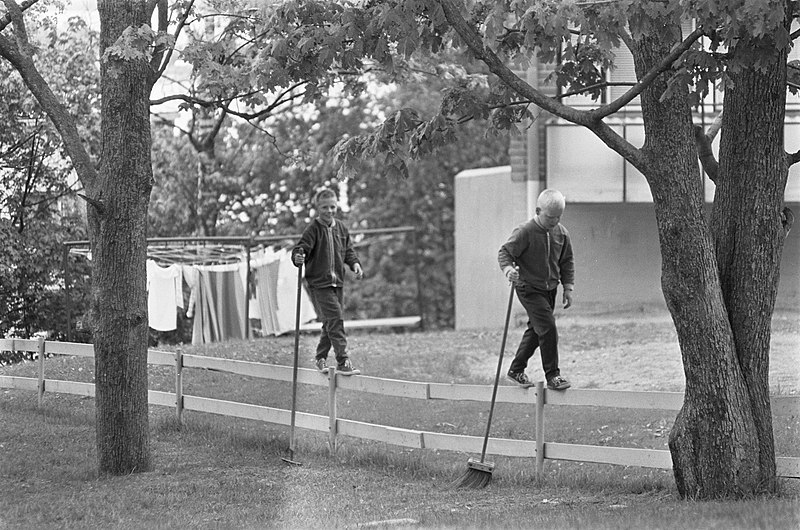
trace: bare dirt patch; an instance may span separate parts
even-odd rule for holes
[[[614,390],[662,391],[684,391],[684,374],[676,332],[668,312],[652,310],[635,313],[602,314],[572,313],[568,311],[557,311],[560,342],[560,367],[563,375],[570,379],[574,388],[598,388]],[[773,393],[796,394],[800,389],[800,312],[776,312],[773,318],[770,361],[770,385]],[[474,354],[469,356],[469,373],[477,378],[493,377],[496,369],[497,358]],[[524,322],[518,321],[516,326],[510,330],[503,365],[504,373],[508,368],[524,329]],[[542,380],[541,360],[537,351],[529,363],[527,373],[533,380]]]

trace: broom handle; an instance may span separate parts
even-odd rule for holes
[[[510,289],[508,302],[501,345],[498,361],[491,402],[482,449],[480,462],[483,463],[485,458],[488,442],[495,403],[501,371],[503,358],[507,337],[513,301],[514,291],[514,285],[512,282]]]
[[[294,342],[293,363],[292,396],[289,451],[292,458],[294,454],[294,444],[295,438],[294,434],[295,428],[296,404],[297,392],[297,382],[299,358],[299,337],[301,302],[302,278],[303,266],[301,265],[298,269],[295,319],[295,331]]]

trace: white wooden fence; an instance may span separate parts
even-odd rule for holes
[[[535,459],[537,473],[542,471],[544,459],[672,469],[670,451],[545,442],[544,421],[546,405],[599,406],[621,408],[679,411],[684,394],[671,392],[641,392],[573,389],[560,392],[548,391],[541,382],[529,389],[513,386],[498,387],[497,402],[532,405],[535,412],[535,440],[489,438],[487,454]],[[298,383],[329,387],[328,416],[296,412],[296,427],[328,433],[330,451],[335,453],[338,435],[343,435],[412,448],[480,453],[484,437],[449,434],[400,428],[337,418],[337,389],[341,389],[423,400],[477,401],[489,403],[493,386],[414,382],[365,376],[351,377],[337,376],[334,369],[326,376],[315,370],[298,369]],[[182,394],[184,368],[202,369],[280,381],[292,381],[292,367],[152,350],[148,352],[148,364],[175,366],[175,393],[149,390],[149,404],[174,407],[179,421],[184,411],[197,411],[284,425],[290,425],[290,410]],[[0,339],[0,351],[38,351],[38,378],[0,376],[0,387],[36,391],[41,405],[44,393],[49,392],[94,396],[94,383],[45,379],[45,359],[47,355],[94,356],[93,346],[89,344],[13,339]],[[800,416],[800,396],[772,396],[771,405],[774,415]],[[800,478],[800,457],[777,457],[777,475],[783,477]]]

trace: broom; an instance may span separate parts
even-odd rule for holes
[[[288,451],[290,456],[280,458],[285,462],[296,465],[302,465],[302,463],[294,460],[295,425],[297,390],[297,382],[299,358],[299,337],[301,302],[302,280],[303,266],[301,265],[298,269],[296,305],[294,347],[292,393],[289,446]]]
[[[460,478],[453,482],[452,487],[467,487],[477,489],[487,486],[491,480],[493,470],[495,466],[493,462],[486,462],[485,458],[488,442],[502,364],[508,331],[513,300],[514,290],[514,286],[512,282],[510,290],[502,340],[493,390],[481,455],[480,460],[469,458],[467,465],[467,470]]]

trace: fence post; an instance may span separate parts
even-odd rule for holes
[[[183,356],[181,348],[177,348],[175,354],[175,365],[176,369],[175,374],[175,385],[176,407],[176,417],[179,428],[182,424],[183,401],[182,382]]]
[[[336,389],[336,366],[331,366],[328,371],[329,385],[329,395],[328,399],[329,417],[329,452],[331,456],[335,455],[337,447],[337,443],[336,439],[337,435],[337,412]]]
[[[538,380],[535,384],[535,394],[536,398],[535,409],[535,429],[536,451],[535,470],[538,477],[543,473],[544,451],[544,407],[546,399],[545,394],[544,382]]]
[[[38,368],[38,383],[37,387],[38,397],[38,407],[41,408],[43,404],[43,397],[45,390],[44,367],[45,341],[44,337],[40,336],[38,340],[38,356],[37,360]]]

